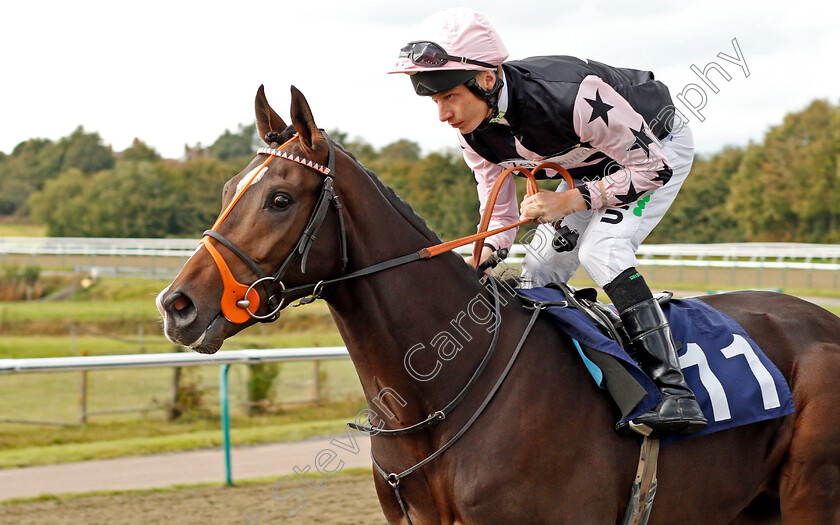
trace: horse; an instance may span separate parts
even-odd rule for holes
[[[621,522],[639,455],[638,442],[613,430],[616,412],[579,363],[569,337],[544,318],[536,317],[512,296],[492,292],[463,259],[451,252],[428,258],[406,257],[441,241],[411,207],[318,128],[304,95],[293,86],[289,127],[269,105],[261,85],[255,103],[258,131],[267,143],[245,169],[227,182],[223,191],[224,211],[173,282],[156,299],[169,340],[208,354],[218,350],[226,338],[255,323],[273,320],[292,301],[325,300],[355,367],[376,428],[397,430],[436,418],[413,433],[389,437],[372,434],[372,456],[383,473],[405,472],[451,443],[447,450],[400,479],[374,473],[374,483],[385,518],[391,524],[503,524],[518,523],[609,524]],[[649,524],[840,524],[840,318],[804,300],[774,292],[746,291],[700,298],[737,321],[777,366],[791,387],[796,410],[793,414],[682,441],[660,451],[657,495]],[[460,404],[442,418],[440,409],[461,393]],[[492,344],[496,353],[485,359]]]

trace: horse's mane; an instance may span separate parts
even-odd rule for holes
[[[405,201],[390,187],[383,182],[376,173],[364,166],[352,153],[348,151],[340,144],[333,142],[339,149],[350,158],[364,171],[386,199],[395,209],[398,213],[427,238],[430,242],[437,243],[441,242],[439,236],[431,229],[423,218]]]

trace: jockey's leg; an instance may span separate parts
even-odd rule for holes
[[[677,351],[667,318],[642,277],[633,267],[625,271],[604,287],[617,309],[635,348],[642,369],[651,376],[664,399],[652,410],[635,418],[634,423],[645,424],[657,432],[691,434],[704,428],[707,422],[693,393],[686,383],[680,368]]]

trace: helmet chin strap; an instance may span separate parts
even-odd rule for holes
[[[495,82],[493,86],[490,90],[484,90],[473,77],[464,84],[473,94],[487,103],[490,109],[490,113],[477,128],[479,130],[487,127],[493,119],[497,116],[499,111],[498,104],[500,92],[505,83],[497,72],[495,72]]]

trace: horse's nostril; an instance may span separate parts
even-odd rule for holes
[[[183,326],[188,325],[194,321],[197,315],[197,310],[195,305],[189,296],[179,291],[173,291],[163,302],[164,306],[166,310],[172,317],[176,325]]]
[[[173,304],[174,309],[179,312],[190,305],[191,301],[185,296],[182,295],[176,299]]]

